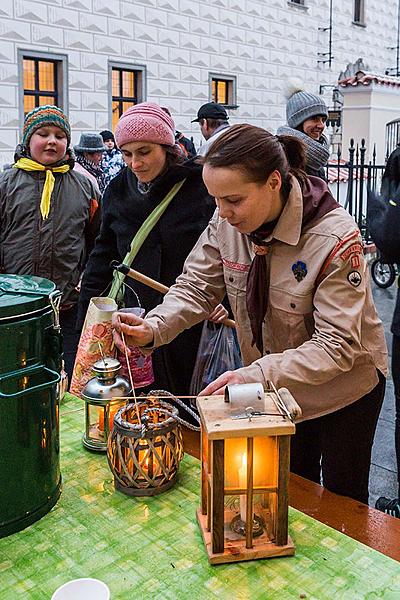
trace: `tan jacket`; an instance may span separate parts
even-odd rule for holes
[[[265,387],[269,379],[278,387],[287,386],[303,409],[303,419],[314,418],[337,410],[355,401],[373,389],[378,381],[376,369],[387,375],[387,353],[383,327],[374,307],[369,281],[368,268],[363,256],[360,233],[351,216],[341,207],[328,213],[306,231],[301,232],[302,210],[301,190],[297,180],[293,180],[293,187],[285,207],[271,236],[276,240],[265,257],[270,270],[269,304],[264,321],[264,352],[262,358],[255,346],[251,346],[252,335],[246,308],[246,280],[255,251],[247,236],[241,234],[216,212],[185,263],[184,271],[161,304],[148,314],[147,320],[154,332],[154,348],[167,343],[181,331],[204,319],[227,292],[237,325],[239,340],[245,367],[239,370],[246,382],[262,382]]]

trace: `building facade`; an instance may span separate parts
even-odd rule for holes
[[[232,122],[248,122],[274,131],[285,119],[285,87],[288,76],[300,77],[309,91],[322,94],[328,105],[332,105],[332,92],[345,65],[361,56],[373,72],[392,72],[398,62],[398,0],[374,0],[52,0],[2,0],[0,10],[0,165],[12,161],[14,148],[19,139],[24,112],[39,104],[56,103],[69,114],[75,143],[81,132],[112,129],[121,112],[134,103],[147,100],[169,107],[178,129],[201,143],[198,125],[191,122],[201,104],[214,99],[226,105]]]

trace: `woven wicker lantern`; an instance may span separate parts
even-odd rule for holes
[[[114,419],[114,428],[109,437],[107,455],[110,468],[114,476],[114,484],[116,489],[128,495],[135,496],[150,496],[158,494],[170,488],[175,482],[180,462],[183,457],[183,448],[181,430],[176,418],[179,414],[177,408],[159,399],[160,391],[157,398],[149,396],[145,401],[139,401],[135,404],[130,404],[118,411]],[[164,396],[171,397],[166,391]]]
[[[288,390],[272,391],[265,393],[261,385],[255,384],[227,386],[225,396],[198,397],[197,403],[201,419],[202,470],[201,507],[196,513],[210,563],[214,564],[294,554],[294,546],[288,534],[288,493],[290,436],[296,431],[292,419],[302,412]]]

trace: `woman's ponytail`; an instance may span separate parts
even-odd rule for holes
[[[302,181],[307,177],[306,172],[306,148],[303,142],[297,138],[289,135],[277,135],[276,137],[282,146],[288,161],[290,172],[298,179]]]

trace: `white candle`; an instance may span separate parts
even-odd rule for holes
[[[247,488],[247,466],[246,453],[243,453],[242,458],[241,465],[238,470],[239,478],[239,488]],[[247,496],[242,494],[240,496],[240,516],[242,521],[246,523],[246,512]]]

